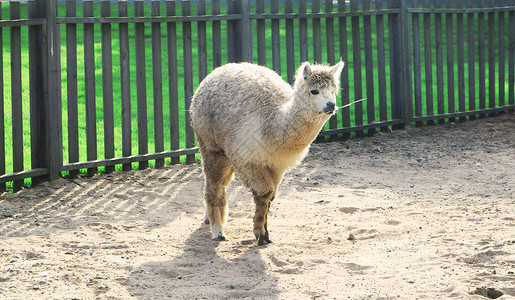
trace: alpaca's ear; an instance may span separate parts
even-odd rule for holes
[[[305,62],[303,68],[303,78],[306,79],[310,76],[312,71],[311,72],[311,68],[309,62]]]
[[[343,69],[345,64],[344,62],[340,60],[341,61],[334,66],[333,66],[330,72],[330,74],[334,76],[335,77],[339,77]]]

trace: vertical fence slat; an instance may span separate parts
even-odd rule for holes
[[[105,158],[114,158],[114,114],[113,96],[112,51],[111,23],[103,23],[101,26],[102,54],[102,76],[103,98],[104,146]],[[110,0],[102,0],[101,5],[101,17],[111,17],[111,7]],[[110,173],[114,171],[114,166],[105,166],[105,173]]]
[[[220,21],[213,21],[212,26],[213,56],[213,68],[220,67],[222,63],[221,36],[221,25]],[[220,15],[220,0],[212,0],[212,15]],[[175,7],[174,10],[175,13]]]
[[[271,24],[272,46],[271,44],[272,50],[273,70],[280,74],[281,74],[281,61],[280,42],[279,19],[272,19]],[[271,13],[274,14],[279,13],[279,0],[271,0]]]
[[[45,158],[42,156],[46,154],[46,151],[41,151],[40,146],[44,143],[43,120],[45,111],[44,108],[44,86],[41,78],[44,78],[44,70],[48,67],[43,65],[47,62],[42,58],[43,30],[42,26],[38,25],[33,25],[28,27],[28,36],[29,42],[28,46],[29,58],[29,79],[30,89],[29,93],[30,101],[30,114],[31,166],[32,169],[42,167],[45,163]],[[42,8],[39,2],[31,0],[27,2],[29,19],[42,17]],[[32,184],[38,184],[39,178],[32,178]]]
[[[163,113],[163,97],[162,86],[163,82],[162,77],[162,65],[161,42],[161,23],[152,23],[151,29],[152,41],[152,53],[153,87],[154,131],[154,136],[155,152],[160,152],[164,151],[164,136]],[[151,3],[151,15],[156,17],[160,15],[160,0],[153,0]],[[155,159],[155,168],[161,168],[164,166],[164,159]]]
[[[299,40],[300,60],[301,62],[308,61],[308,44],[307,18],[300,18],[299,21]],[[299,0],[298,3],[298,8],[299,14],[303,14],[307,12],[307,5],[306,0]]]
[[[406,1],[400,0],[392,0],[389,4],[391,8],[398,8],[401,12],[400,14],[390,15],[388,17],[390,33],[390,60],[392,107],[392,117],[395,119],[401,119],[410,124],[412,116],[412,100],[410,67],[409,46],[409,31],[408,24],[409,24],[407,12]],[[405,126],[403,124],[393,128]],[[407,102],[405,99],[411,99]]]
[[[430,115],[434,115],[434,103],[433,82],[433,78],[432,65],[433,67],[432,58],[432,41],[431,37],[432,33],[431,20],[431,14],[423,14],[424,40],[424,62],[425,76],[426,98],[426,114],[430,116]],[[429,0],[424,0],[424,7],[429,7]]]
[[[498,69],[499,67],[498,73],[499,75],[498,80],[499,84],[498,85],[499,89],[498,94],[498,106],[504,106],[506,102],[505,99],[505,12],[501,10],[498,14],[498,32],[497,30],[498,38],[498,44],[497,48],[499,52],[498,55]],[[511,28],[512,32],[515,28]]]
[[[146,79],[145,54],[145,23],[135,23],[135,43],[136,65],[137,102],[138,138],[138,154],[148,154],[148,136],[147,113]],[[135,17],[140,17],[144,16],[143,0],[134,0],[134,13]],[[144,169],[148,167],[148,161],[139,162],[139,169]]]
[[[266,67],[266,25],[264,19],[257,19],[257,46],[258,64]],[[261,14],[265,12],[265,0],[256,0],[256,13]]]
[[[468,110],[476,110],[476,90],[475,69],[476,64],[475,53],[474,49],[475,47],[476,33],[474,25],[475,23],[475,15],[471,13],[467,15],[467,50],[468,74],[467,72],[468,80]],[[470,0],[468,4],[472,7],[472,1]],[[476,117],[472,115],[469,119],[473,119]]]
[[[479,12],[477,18],[478,26],[477,30],[478,48],[478,61],[479,67],[478,65],[479,96],[479,108],[483,110],[486,106],[486,82],[485,75],[486,77],[485,62],[485,38],[484,23],[485,23],[484,19],[485,13]],[[479,0],[478,6],[484,7],[484,3],[483,0]],[[480,116],[484,116],[484,114],[480,114]]]
[[[169,82],[169,100],[170,122],[170,141],[172,150],[176,150],[180,148],[179,123],[179,113],[178,90],[178,72],[177,49],[177,30],[175,22],[168,22],[167,27],[168,74]],[[167,16],[176,16],[176,4],[175,0],[167,0],[166,4]],[[171,164],[176,164],[180,162],[180,157],[171,157]],[[216,67],[216,63],[221,61],[221,56],[216,57],[214,52],[213,63]],[[213,22],[213,39],[214,41],[215,30],[215,26]],[[213,5],[213,14],[216,14],[214,0]],[[213,47],[216,48],[216,46],[220,47],[220,42],[217,46],[213,41]],[[218,35],[220,35],[220,29],[218,25]]]
[[[331,65],[335,64],[334,29],[334,18],[326,18],[326,36],[327,58],[327,63]],[[333,0],[325,0],[325,12],[329,13],[333,13]],[[329,121],[329,125],[332,130],[338,127],[338,123],[337,116],[333,115]],[[330,138],[334,138],[334,136]]]
[[[388,120],[387,111],[387,103],[386,72],[385,44],[384,35],[384,19],[383,15],[377,15],[376,18],[377,57],[378,75],[378,86],[379,108],[379,115],[380,121],[384,121]],[[376,10],[383,10],[383,0],[377,0],[376,3]],[[386,131],[388,127],[382,127],[381,130]]]
[[[94,41],[94,24],[84,24],[84,56],[85,88],[86,116],[87,161],[97,160],[97,143],[96,120],[96,106],[95,83],[95,64]],[[84,17],[93,17],[93,0],[85,0],[83,3],[83,13]],[[92,175],[97,172],[97,168],[90,168],[88,171],[88,175]]]
[[[286,44],[286,57],[287,79],[287,83],[292,84],[293,83],[295,74],[295,59],[294,38],[294,34],[293,19],[286,19],[285,22]],[[293,0],[285,0],[285,14],[293,13]]]
[[[366,97],[368,98],[366,103],[367,109],[367,123],[369,124],[375,121],[375,107],[374,86],[374,82],[375,78],[374,73],[374,63],[372,45],[372,33],[371,16],[363,16],[364,36],[365,63],[366,72],[365,76],[366,80]],[[363,10],[370,10],[370,0],[363,0]],[[369,130],[369,135],[373,134],[375,130]]]
[[[5,161],[6,157],[5,144],[5,121],[4,112],[5,114],[4,107],[4,78],[3,70],[4,66],[3,61],[3,55],[0,55],[0,175],[6,174],[6,165]],[[3,31],[4,30],[0,29],[0,48],[3,54]],[[0,183],[0,193],[6,191],[6,183]],[[0,21],[2,18],[2,9],[0,9]]]
[[[184,80],[185,110],[185,117],[186,137],[186,147],[189,148],[194,147],[195,143],[194,134],[193,130],[190,124],[190,117],[189,108],[191,103],[191,99],[193,95],[193,82],[192,49],[192,45],[191,22],[182,22],[183,34],[183,47],[184,69]],[[190,1],[182,1],[182,12],[183,16],[188,16],[191,14]],[[188,155],[186,158],[186,163],[191,164],[195,162],[195,155]]]
[[[78,109],[77,64],[77,25],[72,23],[66,25],[67,73],[67,103],[68,133],[68,154],[70,163],[77,162],[79,161],[79,149],[78,126]],[[76,17],[76,0],[66,0],[66,17]],[[69,171],[69,175],[72,179],[78,175],[78,171]]]
[[[129,46],[128,23],[120,23],[119,28],[120,65],[121,101],[122,125],[122,155],[125,157],[132,155],[131,105],[130,84],[130,57]],[[128,14],[127,0],[123,0],[118,3],[118,15],[125,18]],[[128,171],[132,169],[131,163],[123,164],[122,168],[124,171]]]
[[[348,61],[347,28],[347,17],[339,17],[338,21],[339,48],[341,58],[346,64],[342,72],[341,77],[341,86],[342,90],[341,95],[341,105],[349,104],[349,76],[348,67],[349,69]],[[350,111],[347,107],[342,113],[342,127],[350,127]],[[346,12],[346,0],[338,0],[338,12]],[[343,136],[345,139],[350,137],[350,134],[346,133]]]
[[[464,43],[464,38],[463,21],[464,17],[462,13],[458,13],[456,19],[456,23],[457,29],[456,33],[457,37],[457,59],[458,67],[457,65],[458,77],[458,108],[460,112],[465,111],[465,87],[464,60],[465,56]],[[457,4],[458,8],[463,8],[463,0],[457,0]],[[463,121],[463,118],[459,119]]]
[[[253,63],[253,37],[252,25],[250,17],[250,0],[240,0],[239,3],[240,8],[239,12],[241,15],[241,20],[240,20],[237,32],[238,32],[240,44],[236,45],[241,48],[240,61],[248,62]]]
[[[442,35],[442,14],[438,12],[435,16],[435,32],[436,54],[436,64],[437,86],[437,108],[438,114],[445,114],[445,94],[444,90],[445,88],[444,84],[443,55],[443,43],[444,43]],[[444,118],[437,121],[441,123],[445,122]],[[437,8],[441,7],[441,3],[437,3]]]
[[[362,99],[362,77],[361,66],[362,68],[361,59],[361,48],[360,25],[360,20],[358,16],[351,16],[352,40],[353,49],[354,87],[354,96],[355,100]],[[355,125],[357,126],[363,124],[363,115],[362,102],[361,102],[354,105],[354,109]],[[358,0],[350,0],[350,7],[351,11],[358,11]],[[358,137],[363,137],[363,131],[359,131],[356,133]]]
[[[508,104],[515,105],[515,30],[510,30],[509,35],[509,48],[510,50],[508,56],[508,79],[509,83],[508,90]],[[511,10],[508,15],[509,21],[509,28],[515,28],[515,11]]]
[[[21,30],[20,26],[11,26],[10,31],[11,59],[11,86],[12,108],[12,141],[13,163],[13,172],[23,171],[24,167],[23,144],[23,122],[21,74]],[[16,1],[9,2],[11,20],[20,19],[20,2]],[[20,190],[23,184],[23,180],[14,181],[13,188],[14,191]]]
[[[453,40],[454,33],[453,18],[453,14],[447,12],[446,17],[446,39],[447,47],[446,45],[447,73],[447,107],[448,105],[447,113],[455,113],[455,93],[454,70],[454,64],[455,66],[454,57],[454,38]],[[453,0],[447,0],[447,4],[448,8],[451,8]],[[453,122],[455,118],[450,118],[449,121]]]
[[[487,17],[488,17],[488,63],[488,83],[489,103],[489,107],[491,108],[495,107],[496,99],[496,71],[495,61],[496,57],[495,53],[496,51],[495,38],[497,34],[497,28],[495,28],[495,17],[496,13],[490,12]],[[489,6],[494,6],[495,4],[490,1]]]
[[[197,41],[198,71],[199,83],[207,76],[207,56],[206,25],[206,21],[199,21],[197,24]],[[206,7],[205,0],[197,0],[197,15],[201,16],[206,14]]]
[[[312,19],[312,28],[313,32],[312,36],[313,40],[313,56],[314,62],[321,63],[322,63],[321,44],[321,22],[320,18],[316,17]],[[320,13],[320,0],[312,0],[312,13]]]
[[[420,33],[419,24],[420,26],[419,14],[415,13],[412,16],[412,30],[413,64],[414,92],[414,96],[415,116],[422,116],[422,100],[421,77],[421,64],[420,41]],[[417,126],[422,125],[421,122],[417,122]]]

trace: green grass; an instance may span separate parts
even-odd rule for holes
[[[3,36],[3,62],[6,160],[6,173],[12,172],[12,151],[11,88],[10,39],[9,28],[2,28]],[[22,81],[24,148],[24,168],[30,170],[30,123],[28,65],[28,29],[22,26]],[[104,144],[101,47],[100,24],[95,24],[94,46],[96,70],[95,74],[96,92],[97,138],[98,142],[97,155],[99,159],[104,158]],[[86,161],[85,109],[83,24],[77,26],[77,47],[79,118],[79,133],[80,161]],[[122,156],[121,141],[121,116],[118,24],[112,24],[112,44],[115,132],[115,157]],[[148,152],[154,152],[153,95],[151,32],[151,24],[145,24],[146,67],[148,136]],[[131,76],[132,154],[138,154],[135,53],[134,24],[129,24],[129,32]],[[67,102],[66,27],[61,25],[61,60],[63,135],[63,149],[64,163],[68,162]],[[432,88],[434,94],[433,101],[436,114],[437,110],[437,81],[435,35],[433,14],[432,19],[432,63],[433,85],[429,87],[425,85],[424,47],[422,15],[420,21],[422,100],[423,116],[427,113],[425,94],[427,88]],[[161,24],[163,95],[163,108],[165,150],[170,149],[168,98],[168,81],[166,25]],[[180,22],[177,26],[177,43],[179,68],[178,95],[180,106],[180,147],[185,148],[184,110],[184,74],[180,66],[183,62],[182,43],[182,27]],[[346,62],[349,81],[349,90],[341,91],[353,101],[357,99],[354,81],[356,69],[354,65],[351,18],[347,18],[347,44],[348,52]],[[467,48],[472,45],[475,49],[474,66],[476,70],[476,83],[478,78],[477,31],[474,45],[467,44],[467,17],[464,21],[465,45],[465,97],[468,109],[468,65]],[[384,19],[386,78],[388,109],[388,119],[391,119],[389,50],[387,15]],[[371,18],[372,40],[373,78],[378,78],[377,56],[376,17]],[[286,41],[285,22],[280,21],[282,77],[286,80]],[[363,30],[363,17],[360,21],[362,91],[363,97],[366,97],[364,37]],[[198,86],[199,80],[197,70],[197,23],[192,23],[193,44],[194,89]],[[442,16],[443,63],[443,82],[447,87],[446,36],[446,17]],[[208,71],[213,70],[213,57],[210,48],[212,41],[211,23],[207,22]],[[294,20],[295,63],[297,67],[300,63],[298,20]],[[272,68],[270,20],[267,20],[267,66]],[[455,110],[458,111],[457,70],[455,65],[454,77],[455,87],[453,91],[443,88],[444,98],[448,98],[449,93],[455,93]],[[308,20],[308,31],[309,57],[311,62],[313,57],[313,42],[312,20]],[[222,64],[227,62],[226,51],[226,23],[222,21]],[[340,58],[338,35],[338,20],[334,19],[335,59]],[[378,83],[374,79],[375,120],[379,122]],[[321,19],[321,37],[322,45],[326,45],[326,21]],[[454,40],[454,58],[456,63],[457,58],[456,35],[456,16],[453,20]],[[1,4],[3,18],[6,19],[9,14],[8,4]],[[321,50],[323,62],[328,62],[327,47],[323,46]],[[254,61],[257,62],[257,38],[254,30]],[[363,104],[363,120],[365,124],[370,122],[366,115],[366,104]],[[60,4],[58,9],[60,17],[64,17],[65,6]],[[95,3],[94,10],[95,16],[100,16],[100,5]],[[476,84],[476,107],[479,107],[479,90]],[[508,42],[506,38],[505,43],[506,67],[508,58]],[[150,5],[145,4],[145,15],[150,17]],[[26,6],[22,5],[22,19],[27,17]],[[354,116],[354,108],[351,108],[351,125],[355,125]],[[82,5],[77,5],[77,15],[82,17]],[[117,16],[117,6],[113,4],[111,15]],[[129,15],[133,15],[134,10],[133,5],[129,4]],[[508,67],[505,68],[506,75],[505,90],[507,90]],[[338,114],[338,126],[342,125],[342,115]],[[486,99],[487,107],[489,95],[487,81],[486,90]],[[508,21],[506,17],[505,28],[506,36],[508,35]],[[497,36],[495,40],[496,57],[498,57]],[[496,79],[496,99],[500,82]],[[485,38],[487,43],[488,30],[485,22]],[[192,3],[191,9],[194,15],[197,7]],[[445,101],[445,112],[450,111],[446,100]],[[177,3],[177,12],[181,12],[181,5]],[[486,80],[490,73],[486,64]],[[161,15],[165,15],[165,7],[162,6]],[[207,12],[211,12],[211,6],[207,5]],[[30,184],[30,180],[26,180],[26,184]],[[222,4],[222,14],[225,9]]]

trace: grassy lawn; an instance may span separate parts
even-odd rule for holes
[[[10,39],[9,28],[2,28],[3,36],[3,61],[6,163],[6,173],[12,172],[12,154],[11,89],[10,78],[11,70]],[[24,148],[24,159],[25,169],[30,169],[30,121],[28,57],[28,29],[23,26],[21,35],[22,47],[22,81]],[[80,161],[86,161],[86,135],[84,73],[84,49],[83,26],[79,24],[77,28],[77,42],[79,133]],[[121,143],[122,139],[121,122],[119,33],[117,24],[112,24],[112,30],[114,107],[115,129],[115,157],[122,156]],[[98,159],[104,158],[104,143],[102,80],[102,66],[100,24],[95,24],[95,70]],[[148,149],[150,153],[154,152],[153,95],[151,25],[145,24],[145,50],[147,89]],[[426,88],[432,88],[434,96],[432,100],[437,114],[437,94],[436,45],[433,16],[432,15],[431,44],[433,86],[425,86],[424,45],[422,16],[420,16],[421,66],[423,115],[426,115]],[[66,52],[66,27],[61,25],[61,55],[63,138],[63,149],[64,163],[68,163],[67,79]],[[170,149],[169,116],[168,66],[166,32],[166,24],[161,25],[163,93],[163,112],[165,150]],[[132,154],[138,154],[135,53],[134,24],[129,24],[129,32],[131,76]],[[179,92],[181,148],[185,147],[184,92],[184,73],[181,67],[183,61],[182,44],[182,25],[177,23],[177,41],[179,72],[178,88]],[[356,99],[359,92],[354,89],[354,81],[356,69],[354,65],[351,19],[347,20],[347,64],[349,83],[349,90],[341,91],[349,96],[350,102]],[[447,87],[448,73],[447,68],[446,29],[446,17],[442,17],[443,64],[444,98],[448,98],[449,93],[455,93],[455,110],[458,111],[458,93],[457,89],[458,77],[456,64],[454,74],[455,90],[449,91]],[[464,17],[465,97],[468,109],[468,64],[467,49],[471,45],[475,48],[474,66],[476,70],[476,83],[478,78],[478,53],[477,37],[474,45],[467,44],[467,18]],[[390,76],[387,15],[384,19],[386,77],[388,108],[388,118],[391,118]],[[371,18],[372,40],[373,78],[378,78],[377,56],[376,17]],[[286,81],[286,38],[285,23],[283,19],[280,23],[282,76]],[[362,91],[363,97],[366,97],[364,36],[363,31],[363,19],[360,20]],[[192,23],[193,44],[194,90],[198,85],[199,81],[197,69],[197,23]],[[209,21],[207,25],[208,65],[208,72],[213,69],[212,38],[212,27]],[[327,63],[326,30],[326,20],[321,20],[322,61]],[[271,38],[271,21],[267,19],[267,66],[272,68]],[[222,31],[222,64],[227,63],[226,48],[226,23],[221,21]],[[312,44],[313,39],[312,20],[308,20],[308,29],[309,57],[311,62],[314,50]],[[338,20],[334,20],[335,59],[337,62],[340,56],[338,36]],[[379,121],[378,85],[375,79],[374,84],[375,121]],[[299,39],[298,20],[294,20],[295,49],[299,49],[301,41]],[[453,20],[454,40],[454,60],[457,61],[456,32],[456,16]],[[4,3],[1,4],[3,20],[9,17],[9,5]],[[254,60],[257,64],[257,51],[256,26],[254,21]],[[58,10],[60,18],[65,16],[65,5],[60,3]],[[373,120],[367,120],[366,104],[363,104],[363,120],[365,124]],[[296,68],[300,63],[300,51],[294,51]],[[507,50],[508,21],[506,17],[505,26],[505,46]],[[113,4],[111,16],[118,16],[117,6]],[[95,3],[95,16],[100,16],[100,5]],[[145,15],[150,17],[150,5],[145,4]],[[26,6],[22,5],[22,19],[27,17]],[[505,90],[508,91],[508,71],[506,66]],[[82,17],[82,5],[77,5],[77,15]],[[479,108],[478,88],[476,84],[476,107]],[[354,108],[351,108],[351,125],[354,125]],[[129,15],[133,15],[134,11],[133,5],[129,4]],[[338,126],[342,126],[342,115],[338,114]],[[197,7],[192,3],[191,9],[194,15]],[[486,103],[488,104],[488,81],[486,88]],[[178,2],[176,9],[179,14],[182,8]],[[498,40],[496,36],[496,58],[498,54]],[[496,80],[496,96],[499,91],[498,80]],[[485,39],[489,33],[485,22]],[[164,4],[160,15],[166,15]],[[488,80],[488,63],[486,69],[486,79]],[[211,12],[210,3],[205,10]],[[449,111],[446,99],[445,112]],[[505,53],[507,67],[508,49]],[[222,4],[222,14],[226,10]],[[26,184],[30,184],[30,180],[26,180]],[[477,23],[474,27],[477,32]]]

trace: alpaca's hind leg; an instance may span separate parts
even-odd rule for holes
[[[281,176],[279,175],[273,170],[269,168],[255,167],[247,168],[242,177],[245,184],[249,187],[253,194],[255,205],[254,227],[253,231],[257,239],[258,245],[264,245],[272,242],[269,237],[267,222],[270,205],[276,194],[277,188],[281,180]]]
[[[234,172],[233,168],[225,155],[222,151],[217,152],[213,151],[202,151],[203,167],[206,179],[205,182],[205,190],[204,194],[206,210],[205,213],[204,222],[209,223],[215,240],[225,240],[225,236],[223,230],[223,226],[226,222],[228,211],[225,189],[229,183]]]

